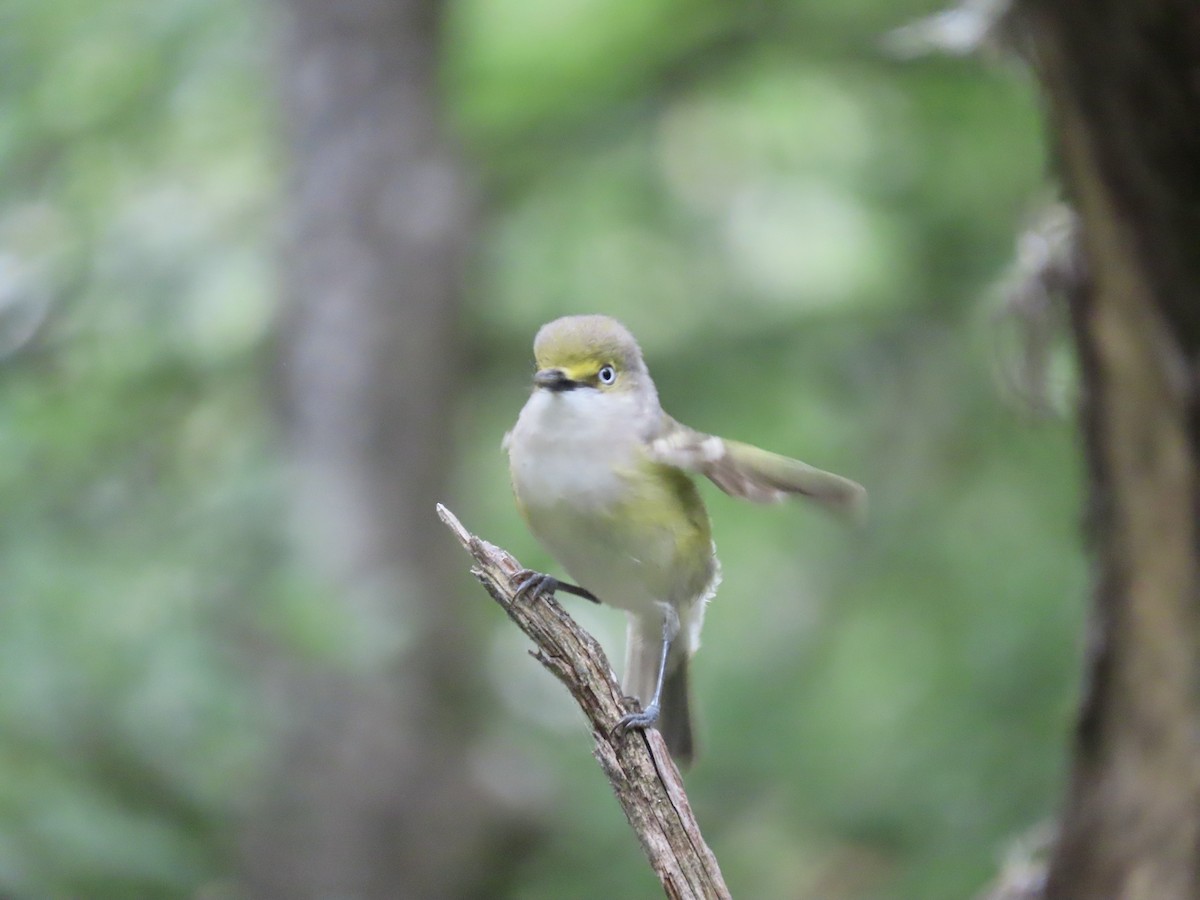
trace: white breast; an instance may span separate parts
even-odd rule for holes
[[[635,465],[640,448],[636,401],[623,395],[604,394],[586,388],[557,393],[544,390],[534,391],[506,442],[515,493],[523,506],[532,532],[575,581],[597,594],[605,603],[636,612],[648,612],[664,599],[652,596],[648,574],[636,548],[629,546],[629,534],[609,513],[628,487],[621,474]]]
[[[631,464],[636,447],[631,411],[621,396],[603,395],[588,388],[556,393],[544,390],[535,391],[523,409],[513,430],[506,441],[515,488],[523,504],[539,506],[568,502],[573,506],[588,508],[609,504],[621,489],[615,469]]]

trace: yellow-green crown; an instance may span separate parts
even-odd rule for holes
[[[578,315],[560,318],[543,325],[535,337],[534,346],[535,361],[539,369],[562,369],[571,379],[582,380],[594,375],[600,367],[611,364],[620,372],[638,373],[644,370],[641,351],[633,335],[618,320],[602,315]]]

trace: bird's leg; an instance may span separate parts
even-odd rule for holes
[[[601,603],[595,595],[583,588],[572,584],[560,581],[551,575],[528,569],[522,569],[513,576],[512,580],[517,586],[513,597],[518,600],[526,596],[534,596],[538,594],[549,596],[560,590],[583,598],[595,603]]]
[[[631,729],[644,729],[655,724],[659,716],[661,698],[670,648],[679,630],[679,620],[676,611],[667,606],[663,624],[661,650],[655,686],[652,697],[640,712],[628,713],[621,718],[612,731],[618,735],[623,735]]]

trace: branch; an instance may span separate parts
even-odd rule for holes
[[[596,756],[668,897],[678,900],[730,897],[714,855],[703,840],[683,787],[680,775],[658,730],[632,731],[622,738],[613,735],[613,727],[628,710],[612,669],[597,641],[580,628],[555,599],[541,596],[515,601],[512,577],[522,568],[509,553],[469,533],[449,510],[438,503],[437,513],[476,561],[471,571],[537,648],[533,655],[566,686],[591,724]]]

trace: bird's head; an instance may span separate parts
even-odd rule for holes
[[[623,325],[614,319],[603,315],[580,315],[560,318],[543,325],[533,342],[537,370],[533,382],[537,388],[557,392],[585,389],[593,389],[604,394],[621,394],[645,392],[647,388],[653,393],[653,386],[635,338]]]

